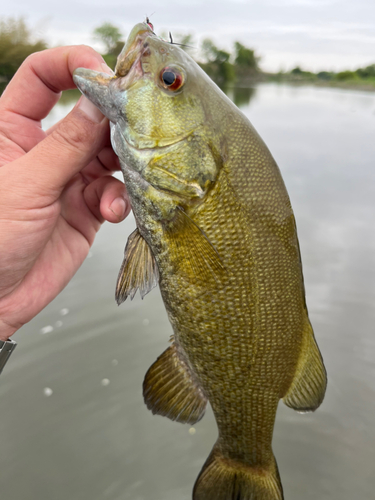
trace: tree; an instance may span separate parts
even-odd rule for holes
[[[173,40],[174,42],[176,37],[176,41],[181,47],[184,51],[190,53],[191,50],[195,48],[194,45],[194,38],[192,34],[176,34],[178,35],[173,35]]]
[[[258,59],[255,55],[254,50],[248,48],[243,45],[239,42],[235,42],[235,51],[236,55],[235,60],[235,65],[239,67],[244,70],[258,70]]]
[[[375,63],[364,68],[360,68],[356,70],[356,74],[357,73],[359,77],[364,78],[368,78],[375,77]]]
[[[43,50],[47,48],[47,44],[42,39],[35,40],[32,35],[23,18],[11,18],[0,20],[0,80],[7,82],[11,79],[22,63],[29,55],[35,52]]]
[[[220,86],[224,88],[235,79],[235,73],[233,65],[230,61],[230,53],[216,47],[210,38],[203,40],[201,50],[205,60],[201,65],[208,75]]]
[[[202,51],[207,63],[217,63],[219,64],[229,62],[230,57],[230,53],[220,49],[218,49],[210,39],[204,39],[202,43]]]
[[[124,43],[121,40],[123,36],[119,28],[115,26],[108,22],[106,22],[98,27],[94,29],[93,35],[95,39],[100,40],[104,44],[107,56],[109,54],[117,56],[120,52]]]

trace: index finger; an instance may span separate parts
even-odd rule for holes
[[[45,118],[59,99],[61,90],[76,88],[72,78],[73,71],[79,67],[83,67],[107,73],[111,71],[105,63],[102,57],[90,47],[83,45],[52,48],[32,54],[24,61],[4,92],[0,100],[0,110],[17,114],[32,120],[39,121]]]

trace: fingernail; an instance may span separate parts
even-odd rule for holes
[[[77,107],[84,113],[89,117],[89,119],[97,123],[99,123],[103,120],[104,116],[96,106],[84,96],[82,96],[78,103]]]
[[[113,70],[112,70],[105,62],[101,64],[102,72],[103,72],[112,76],[115,74]]]
[[[125,214],[126,208],[126,204],[124,199],[120,197],[117,197],[112,203],[109,208],[119,219],[119,220],[123,219]]]

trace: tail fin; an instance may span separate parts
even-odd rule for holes
[[[279,474],[276,462],[273,456],[271,464],[266,468],[254,466],[249,466],[243,463],[227,459],[223,456],[216,445],[215,445],[209,457],[203,467],[194,486],[193,496],[193,500],[283,500],[283,492]]]

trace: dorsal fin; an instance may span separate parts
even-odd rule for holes
[[[129,237],[126,245],[123,262],[119,274],[116,287],[116,300],[119,305],[126,300],[129,295],[132,300],[138,289],[142,298],[153,288],[157,285],[159,277],[158,270],[154,257],[149,246],[137,228]]]

